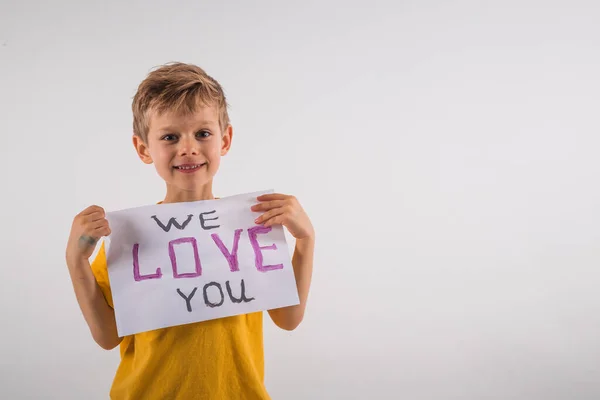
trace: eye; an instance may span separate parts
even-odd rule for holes
[[[197,132],[196,137],[201,138],[207,138],[211,136],[211,134],[210,132],[206,130],[202,130],[202,131]]]
[[[168,141],[172,141],[177,139],[177,136],[174,134],[165,134],[161,139],[161,140]]]

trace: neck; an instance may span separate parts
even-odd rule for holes
[[[211,185],[205,185],[205,186],[196,190],[192,191],[188,191],[174,188],[167,186],[167,192],[165,198],[162,203],[167,203],[188,202],[204,200],[210,200],[214,199]]]

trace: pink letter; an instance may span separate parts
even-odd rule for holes
[[[284,264],[270,265],[263,265],[263,256],[261,250],[264,249],[269,249],[276,250],[277,248],[275,244],[268,246],[260,246],[257,239],[257,235],[267,233],[271,231],[271,227],[257,226],[248,229],[248,231],[250,240],[255,253],[255,264],[257,269],[262,272],[266,272],[272,270],[282,269]]]
[[[171,260],[174,278],[181,278],[196,277],[201,275],[201,266],[198,251],[196,239],[192,237],[182,238],[173,240],[169,242],[169,256]],[[192,244],[193,249],[194,253],[195,265],[195,272],[191,273],[187,273],[179,274],[177,270],[177,265],[176,256],[174,250],[174,244],[188,243],[188,242]]]
[[[234,241],[233,246],[231,254],[216,233],[211,235],[211,236],[227,260],[229,264],[231,272],[239,271],[239,267],[238,263],[237,254],[239,240],[243,229],[236,229],[234,236]]]
[[[162,277],[162,273],[160,268],[157,268],[155,274],[145,275],[140,275],[139,264],[139,259],[138,255],[139,251],[139,244],[135,243],[133,246],[133,268],[134,280],[137,282],[144,280],[151,279],[158,279]]]

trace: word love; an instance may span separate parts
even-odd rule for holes
[[[202,275],[202,265],[198,250],[197,240],[193,237],[184,237],[172,240],[168,244],[168,252],[171,263],[172,272],[174,278],[194,278]],[[255,265],[257,270],[261,272],[266,272],[283,268],[283,264],[269,265],[263,265],[264,258],[262,252],[264,250],[277,250],[276,245],[260,246],[257,235],[269,233],[272,227],[255,226],[247,229],[247,234],[255,255]],[[210,234],[212,239],[227,261],[231,272],[235,272],[239,271],[238,257],[237,254],[239,243],[243,229],[236,229],[234,232],[234,239],[230,250],[224,243],[217,233]],[[176,246],[183,246],[186,245],[192,247],[194,259],[195,272],[190,272],[182,273],[178,271],[177,257],[175,250]],[[162,268],[157,268],[155,273],[144,275],[140,273],[139,257],[140,243],[134,243],[132,251],[133,261],[133,272],[134,278],[137,282],[150,279],[160,279],[163,275]]]

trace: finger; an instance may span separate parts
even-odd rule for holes
[[[277,207],[281,207],[285,204],[285,200],[272,200],[270,201],[266,201],[262,203],[257,204],[251,207],[252,212],[253,211],[267,211]]]
[[[281,215],[278,215],[265,221],[262,225],[266,227],[269,227],[275,225],[283,225],[285,221],[285,217],[286,218],[284,214],[279,214]]]
[[[260,216],[254,221],[259,224],[272,218],[279,215],[283,214],[285,212],[285,208],[279,207],[266,212]]]
[[[86,224],[85,229],[86,233],[89,233],[101,228],[108,228],[109,226],[108,221],[104,219],[92,222]]]
[[[111,234],[111,231],[108,225],[107,226],[103,226],[98,228],[93,231],[93,233],[92,237],[101,238],[99,237],[108,236]]]
[[[100,212],[103,214],[105,213],[104,209],[102,207],[94,205],[92,205],[84,210],[82,213],[82,215],[88,215],[93,213]]]
[[[103,212],[97,211],[87,215],[86,216],[85,218],[86,222],[93,222],[105,220],[105,216]]]
[[[290,196],[278,193],[271,193],[269,194],[264,194],[257,197],[257,200],[260,201],[281,200],[285,200]]]

